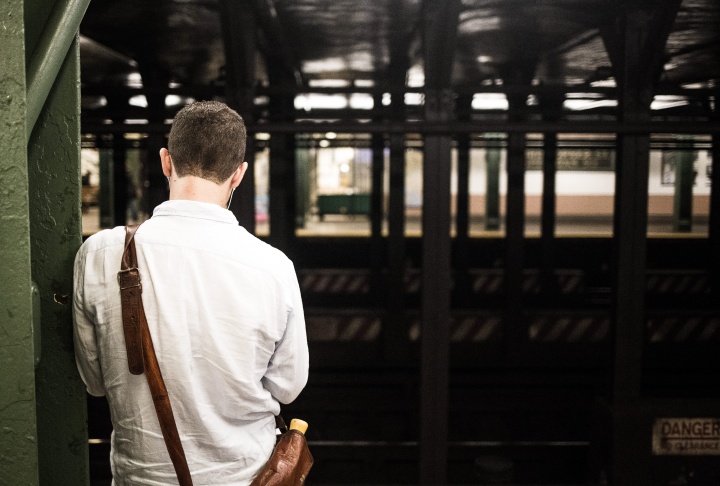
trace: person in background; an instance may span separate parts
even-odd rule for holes
[[[160,367],[166,383],[189,468],[196,485],[248,485],[271,454],[275,441],[275,419],[281,404],[293,402],[307,383],[309,358],[302,300],[293,264],[284,254],[253,236],[240,226],[227,207],[248,166],[244,161],[246,130],[241,116],[220,102],[199,102],[186,106],[176,116],[169,137],[168,148],[160,150],[160,162],[171,187],[169,200],[159,205],[135,234],[144,308]],[[129,373],[123,330],[118,276],[125,237],[123,226],[93,234],[79,249],[74,267],[74,338],[78,370],[91,395],[107,397],[112,418],[111,465],[114,485],[177,485],[175,472],[164,443],[145,376]]]

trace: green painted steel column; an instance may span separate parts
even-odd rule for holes
[[[489,139],[486,146],[486,164],[487,168],[486,181],[486,215],[485,230],[498,230],[500,227],[500,199],[499,195],[501,154],[502,150],[500,145],[500,141],[492,135],[486,135]]]
[[[80,380],[75,364],[72,335],[72,278],[74,257],[81,243],[80,178],[80,102],[79,81],[80,69],[76,22],[68,23],[64,21],[59,24],[70,30],[56,35],[72,38],[69,49],[64,52],[52,51],[62,59],[52,61],[60,68],[27,143],[30,214],[31,260],[32,276],[39,289],[41,312],[42,357],[35,373],[36,415],[39,481],[41,485],[72,486],[88,484],[87,412],[85,387]],[[35,56],[44,56],[46,30],[56,28],[58,13],[78,2],[25,0],[26,50]]]
[[[673,232],[691,232],[692,228],[692,217],[693,187],[695,179],[695,175],[693,165],[696,153],[692,150],[686,149],[674,152],[675,169],[674,207],[673,212]]]
[[[297,148],[295,152],[297,194],[296,195],[296,228],[304,228],[306,224],[306,220],[310,210],[310,166],[309,159],[310,159],[309,148]]]
[[[0,267],[0,370],[0,484],[38,485],[38,466],[32,314],[28,177],[26,146],[26,94],[24,25],[23,20],[24,0],[3,0],[0,4],[0,127],[0,222],[0,257],[3,263]]]
[[[32,275],[40,290],[42,323],[42,357],[36,372],[37,421],[40,481],[42,485],[73,486],[89,483],[88,463],[86,393],[75,366],[72,333],[72,278],[74,257],[81,243],[80,179],[80,132],[79,45],[74,42],[63,64],[55,84],[46,102],[28,146],[30,193],[30,222],[32,249]]]
[[[33,53],[27,59],[27,134],[28,140],[39,116],[49,92],[54,87],[55,73],[60,70],[67,52],[74,41],[81,21],[89,4],[90,0],[65,0],[54,2],[27,1],[26,5],[31,7],[25,10],[26,19],[35,26],[43,26],[40,37],[35,37],[32,30],[28,29],[27,40],[34,39],[32,43],[28,42],[27,54]],[[42,23],[28,14],[34,11],[41,11],[46,22]],[[43,15],[47,8],[54,5],[50,15]]]
[[[114,169],[113,150],[106,148],[99,148],[99,155],[100,185],[99,193],[100,217],[100,229],[112,228],[115,222],[114,191]]]

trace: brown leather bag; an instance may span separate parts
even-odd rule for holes
[[[283,486],[302,485],[306,478],[313,464],[313,459],[310,453],[304,433],[294,428],[292,422],[289,430],[284,431],[285,427],[282,419],[279,415],[276,419],[277,427],[284,432],[280,435],[270,458],[257,475],[250,486]]]
[[[193,486],[192,479],[177,428],[171,405],[154,349],[141,297],[142,288],[134,240],[139,225],[127,225],[126,236],[120,271],[117,276],[121,293],[122,315],[129,369],[131,373],[138,375],[145,372],[165,443],[178,478],[180,486]],[[289,486],[302,485],[313,463],[304,434],[295,429],[287,430],[281,417],[276,417],[276,423],[282,432],[270,458],[253,481],[251,486]]]

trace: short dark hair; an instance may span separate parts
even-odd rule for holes
[[[168,142],[168,150],[172,158],[173,163],[179,177],[190,175],[207,179],[219,184],[227,180],[244,160],[246,145],[246,128],[241,116],[225,104],[217,101],[203,101],[190,104],[179,111],[174,119]]]

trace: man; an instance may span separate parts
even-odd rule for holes
[[[249,234],[226,208],[248,165],[244,160],[246,132],[241,116],[220,102],[201,102],[186,106],[175,117],[167,148],[160,151],[161,166],[170,186],[170,200],[155,208],[152,218],[142,224],[135,237],[142,288],[142,298],[159,364],[165,381],[194,485],[243,485],[249,483],[269,457],[275,442],[275,415],[280,412],[279,403],[293,402],[308,381],[308,349],[301,296],[293,265],[284,254]],[[75,348],[78,368],[90,395],[107,396],[113,424],[111,466],[115,485],[177,485],[175,472],[163,440],[145,376],[129,373],[122,322],[118,275],[125,236],[124,227],[99,232],[84,243],[76,257],[74,279]]]

